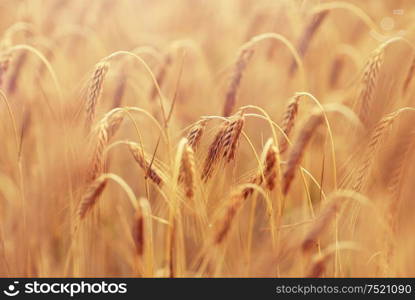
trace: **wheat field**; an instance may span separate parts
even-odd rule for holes
[[[413,184],[415,176],[415,101],[415,7],[412,0],[328,1],[304,0],[0,0],[0,41],[0,276],[5,277],[360,277],[415,276],[415,209]]]

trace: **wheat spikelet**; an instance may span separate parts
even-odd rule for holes
[[[113,137],[123,121],[124,115],[122,109],[116,108],[107,113],[100,121],[94,131],[95,133],[95,146],[93,151],[91,167],[88,179],[88,181],[91,181],[98,177],[103,171],[105,158],[104,157],[104,151],[110,140]]]
[[[191,147],[186,143],[183,150],[182,155],[180,166],[179,175],[178,181],[184,186],[185,192],[187,198],[192,199],[194,195],[195,187],[195,170],[194,153]]]
[[[189,131],[187,135],[188,144],[195,152],[199,145],[208,120],[206,119],[202,119],[197,122]]]
[[[231,115],[233,110],[236,103],[236,99],[238,90],[240,85],[243,73],[246,68],[247,64],[251,58],[253,54],[253,50],[249,48],[244,48],[246,49],[242,49],[235,64],[231,80],[226,93],[225,102],[223,113],[223,116],[227,117]]]
[[[400,111],[396,111],[387,115],[380,120],[376,126],[370,138],[365,154],[364,154],[362,163],[360,164],[356,174],[357,174],[353,187],[354,191],[361,191],[362,188],[365,182],[366,177],[369,173],[371,169],[371,166],[384,134],[391,125],[398,115]]]
[[[238,190],[231,194],[229,202],[226,207],[224,216],[222,217],[216,225],[213,236],[213,242],[215,245],[219,245],[223,243],[227,236],[230,230],[235,217],[242,205],[245,199],[244,194],[244,189]]]
[[[268,190],[272,191],[275,187],[277,179],[278,173],[278,166],[279,162],[278,153],[277,149],[272,138],[270,138],[266,144],[263,151],[264,153],[264,161],[263,159],[264,170],[265,186]]]
[[[95,116],[96,106],[102,93],[103,85],[104,78],[108,71],[109,67],[109,63],[105,61],[96,64],[95,69],[91,78],[89,82],[87,93],[86,104],[86,128],[89,130],[94,120]]]
[[[317,128],[322,123],[324,119],[322,113],[313,113],[309,118],[301,130],[294,143],[291,151],[289,155],[286,168],[283,175],[284,184],[283,182],[283,194],[285,195],[288,193],[291,183],[294,178],[296,169],[300,163],[306,147]]]
[[[78,213],[78,215],[82,220],[86,215],[93,207],[102,193],[107,183],[107,179],[105,176],[101,176],[94,180],[87,188],[83,196],[79,206]]]
[[[325,10],[318,13],[314,16],[312,16],[312,19],[306,27],[301,36],[299,40],[299,43],[297,47],[298,51],[301,56],[304,56],[307,51],[312,40],[324,20],[327,16],[329,12],[328,10]],[[292,74],[296,71],[297,67],[297,62],[293,61],[290,68],[290,74]]]
[[[137,144],[129,141],[128,146],[130,151],[132,155],[140,167],[145,171],[146,175],[146,177],[150,178],[155,184],[161,187],[163,185],[163,181],[161,176],[159,174],[158,170],[156,170],[155,166],[150,164],[143,155],[141,147]]]
[[[406,93],[414,75],[415,71],[415,56],[412,60],[408,73],[404,82],[403,88],[403,92],[404,94]]]
[[[224,133],[222,138],[223,156],[228,163],[234,160],[239,139],[243,128],[244,122],[244,117],[241,111],[232,117]]]
[[[220,154],[223,149],[223,145],[222,140],[223,140],[223,136],[227,128],[227,122],[224,122],[221,126],[215,137],[208,150],[208,154],[205,161],[204,166],[202,173],[202,180],[207,181],[212,175],[214,168],[214,167],[219,160],[220,158]]]
[[[384,60],[384,52],[385,44],[383,44],[375,49],[372,53],[364,68],[364,73],[361,82],[361,88],[358,97],[358,106],[359,104],[358,113],[359,117],[364,124],[367,124],[370,111],[372,106],[373,96],[378,78],[379,72]]]
[[[289,137],[292,130],[294,126],[296,117],[298,112],[298,108],[299,102],[301,96],[299,95],[295,95],[289,102],[286,109],[282,119],[282,128],[286,136]],[[288,142],[285,137],[281,137],[281,139],[279,145],[280,154],[282,154],[287,150],[288,146]]]

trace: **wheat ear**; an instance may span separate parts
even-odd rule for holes
[[[12,59],[12,51],[6,50],[0,54],[0,86],[2,86],[4,81],[5,74],[6,74],[9,68],[11,59]]]
[[[381,66],[384,60],[384,52],[385,44],[383,44],[375,49],[370,56],[365,66],[363,76],[361,82],[361,88],[358,97],[358,114],[360,118],[363,123],[367,124],[371,109],[373,100],[373,96],[376,86],[377,81]]]
[[[303,252],[307,252],[311,250],[313,246],[317,245],[319,237],[327,230],[329,226],[341,207],[342,201],[335,198],[329,202],[325,207],[316,220],[313,224],[311,228],[306,235],[303,241],[301,246]]]
[[[301,36],[299,40],[299,43],[297,48],[300,55],[303,56],[305,55],[313,38],[323,22],[327,16],[329,12],[328,10],[325,10],[320,12],[315,15],[313,15],[311,20],[306,27]],[[290,73],[291,75],[296,71],[297,67],[297,62],[293,61],[290,68]]]
[[[296,96],[292,97],[288,104],[282,119],[282,128],[287,138],[288,137],[289,137],[294,126],[297,114],[298,114],[298,109],[299,101],[301,96],[299,95],[294,95]],[[279,144],[280,155],[281,154],[283,154],[288,148],[288,142],[286,138],[285,137],[281,137]]]
[[[93,182],[89,184],[84,194],[80,203],[78,211],[78,215],[80,219],[84,219],[87,214],[93,207],[96,203],[103,191],[107,183],[107,177],[103,176],[96,178]]]
[[[316,130],[323,121],[324,119],[322,113],[313,113],[305,124],[302,128],[294,143],[291,151],[289,154],[287,163],[286,168],[283,175],[283,193],[285,196],[288,192],[296,171],[301,161],[303,155],[307,146],[313,135]]]
[[[189,131],[187,137],[188,141],[188,145],[194,150],[192,151],[196,151],[199,145],[204,131],[207,123],[207,119],[202,119],[197,122]]]
[[[243,113],[244,112],[240,111],[232,117],[224,133],[222,138],[223,156],[228,163],[235,159],[236,151],[237,147],[243,127],[244,123],[244,118]]]
[[[195,187],[195,170],[194,153],[192,149],[188,144],[186,138],[186,143],[182,152],[182,156],[181,160],[178,180],[183,186],[187,198],[192,199],[194,195]]]
[[[241,50],[239,54],[233,70],[233,73],[231,77],[230,83],[227,90],[225,99],[225,103],[223,112],[223,116],[227,117],[231,115],[235,106],[236,102],[237,93],[239,89],[241,82],[244,70],[245,70],[247,65],[253,54],[253,49],[248,47]]]
[[[215,245],[219,245],[223,243],[227,236],[230,230],[234,220],[243,203],[245,199],[244,193],[245,189],[240,189],[233,192],[227,205],[225,209],[225,213],[216,225],[214,231],[213,238],[213,242]]]
[[[207,156],[204,163],[204,166],[201,177],[205,182],[212,176],[214,169],[215,166],[218,162],[220,158],[220,153],[222,152],[223,148],[223,144],[222,142],[223,136],[227,128],[227,122],[225,121],[221,126],[215,137],[213,141],[210,145],[209,147]]]
[[[103,85],[104,79],[108,71],[109,67],[109,63],[105,61],[96,64],[93,74],[89,82],[88,87],[86,101],[86,128],[89,130],[94,122],[96,107],[103,90]]]
[[[95,139],[93,139],[94,145],[94,150],[93,150],[91,167],[88,178],[88,181],[92,181],[103,173],[105,159],[104,155],[104,151],[110,140],[115,134],[119,128],[124,118],[124,114],[122,110],[118,108],[116,108],[107,113],[100,121],[95,128],[94,133]]]
[[[387,129],[391,126],[398,115],[400,111],[396,111],[387,115],[380,120],[376,126],[370,138],[368,146],[366,151],[363,157],[363,160],[358,169],[356,178],[353,187],[354,191],[361,191],[365,182],[367,175],[370,172],[373,161],[378,149],[379,149],[380,143]]]
[[[146,177],[147,177],[157,185],[161,187],[163,185],[163,181],[161,176],[159,175],[159,171],[156,169],[154,165],[149,166],[151,165],[150,164],[143,155],[142,149],[137,143],[129,142],[128,145],[130,152],[138,164],[144,171],[146,173]]]

